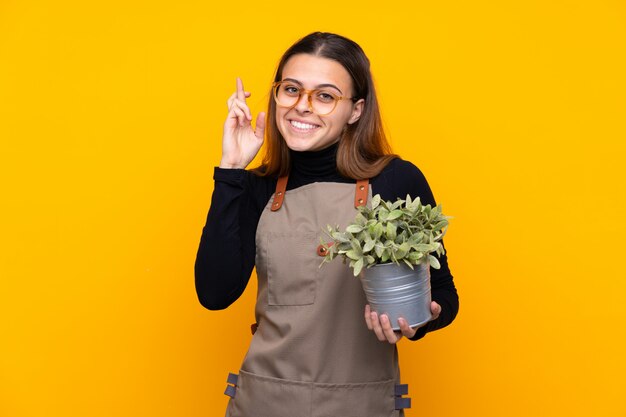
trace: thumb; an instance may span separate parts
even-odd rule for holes
[[[261,140],[264,138],[264,134],[266,122],[265,119],[265,114],[264,112],[260,112],[257,117],[256,121],[255,132],[254,132],[256,137]]]

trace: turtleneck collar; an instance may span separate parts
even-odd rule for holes
[[[291,171],[291,175],[301,176],[307,178],[329,178],[339,176],[336,163],[336,156],[338,148],[338,142],[326,148],[318,151],[312,151],[298,152],[290,150],[290,155],[292,164]]]

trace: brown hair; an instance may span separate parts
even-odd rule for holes
[[[337,34],[321,32],[314,32],[300,39],[285,52],[278,65],[274,81],[281,81],[283,68],[291,57],[298,54],[309,54],[333,60],[339,63],[348,71],[352,80],[354,101],[361,99],[365,100],[361,116],[357,122],[346,125],[338,146],[337,157],[337,166],[341,175],[354,179],[362,179],[374,177],[397,155],[391,154],[391,149],[384,132],[371,72],[369,60],[359,45],[351,40]],[[268,110],[266,118],[266,148],[262,165],[253,170],[255,174],[263,176],[283,176],[289,173],[291,165],[289,149],[278,128],[276,121],[276,104],[270,91]]]

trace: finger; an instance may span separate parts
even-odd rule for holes
[[[367,305],[365,307],[365,315],[364,313],[366,324],[368,329],[371,330],[373,329],[370,315],[371,315],[370,307],[371,306]]]
[[[389,319],[387,315],[385,314],[384,314],[380,316],[380,319],[384,335],[385,335],[386,339],[389,343],[396,343],[399,339],[399,338],[393,329]]]
[[[227,101],[227,104],[229,111],[232,106],[234,101],[237,97],[237,92],[236,92],[232,94]],[[245,97],[247,98],[251,96],[251,93],[249,92],[245,92]]]
[[[266,125],[265,118],[265,113],[261,111],[258,115],[256,120],[255,135],[258,139],[263,139],[264,137],[265,125]]]
[[[229,110],[231,109],[232,103],[236,97],[237,93],[235,92],[228,98],[227,103]]]
[[[418,329],[412,329],[404,318],[400,318],[398,321],[402,334],[408,338],[410,338],[414,336],[417,330]]]
[[[248,120],[252,120],[252,116],[250,110],[245,101],[242,101],[236,98],[233,102],[233,107],[237,107],[244,111],[245,115]]]
[[[434,320],[438,318],[441,313],[442,309],[440,305],[437,303],[433,301],[431,303],[431,307],[432,319],[430,320]]]
[[[245,102],[245,92],[241,78],[237,77],[237,98],[240,100],[244,100]]]
[[[379,341],[386,341],[386,338],[381,327],[380,322],[378,318],[378,316],[376,312],[371,312],[370,316],[374,333],[375,333]]]
[[[227,124],[229,122],[235,121],[238,125],[239,121],[239,116],[237,112],[241,112],[241,110],[235,108],[231,108],[228,113],[227,116],[226,120]]]
[[[233,114],[235,118],[236,117],[238,125],[240,126],[244,126],[244,122],[246,121],[246,117],[244,113],[241,109],[235,107],[231,110],[230,114]]]

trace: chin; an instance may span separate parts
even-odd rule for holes
[[[321,138],[313,136],[314,137],[299,137],[291,135],[283,135],[283,138],[287,146],[290,150],[298,152],[315,151],[321,150],[330,146],[336,143],[340,139],[332,140],[328,140],[323,137]]]
[[[293,151],[300,152],[308,151],[313,150],[311,149],[315,147],[315,145],[302,140],[285,140],[286,143],[289,149]]]

